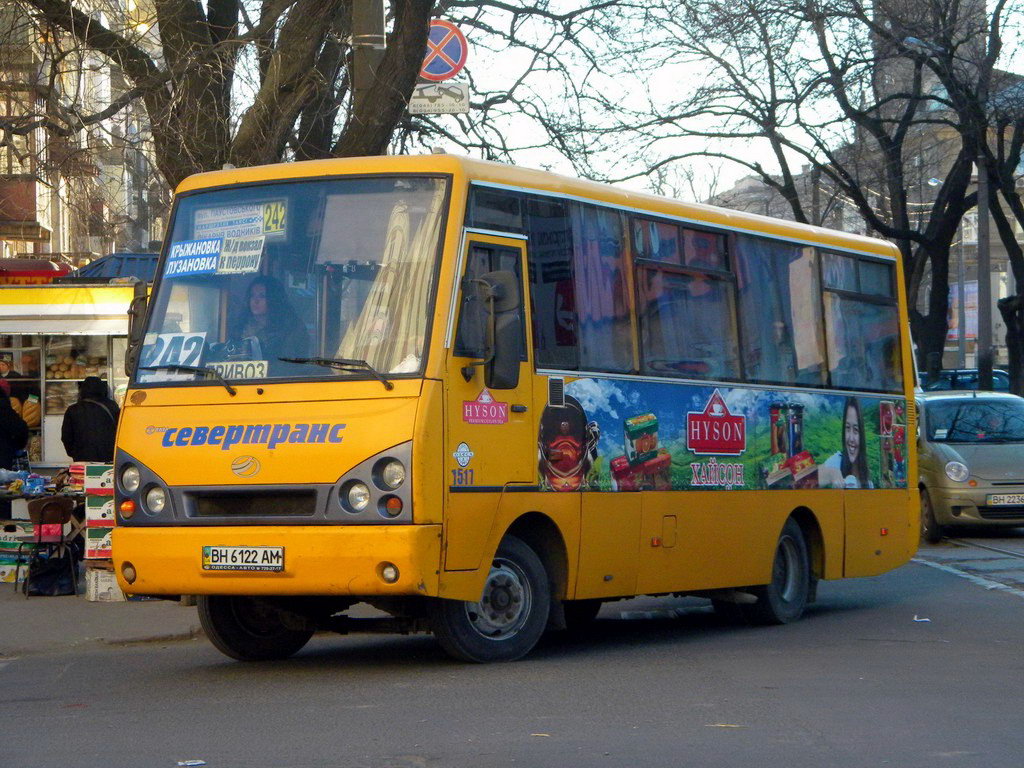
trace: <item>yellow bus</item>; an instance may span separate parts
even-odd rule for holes
[[[506,165],[438,154],[315,161],[204,173],[180,184],[149,306],[136,308],[128,352],[131,381],[120,425],[114,471],[118,516],[112,547],[119,584],[130,595],[197,595],[202,625],[219,650],[239,660],[282,658],[297,652],[317,629],[431,631],[452,657],[477,662],[513,660],[529,652],[546,629],[585,625],[604,602],[639,595],[697,594],[731,618],[762,623],[794,622],[814,598],[819,580],[880,574],[908,561],[918,544],[913,392],[902,269],[896,248],[883,241],[653,196]],[[366,602],[389,618],[359,618]]]

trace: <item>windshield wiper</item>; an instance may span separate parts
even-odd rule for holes
[[[203,374],[218,381],[228,392],[232,396],[238,394],[236,390],[215,368],[206,366],[194,366],[174,364],[163,364],[165,365],[147,366],[140,366],[140,370],[165,370],[186,372],[199,374]]]
[[[310,364],[322,366],[344,371],[364,370],[383,384],[386,390],[391,390],[395,385],[379,372],[365,360],[315,357],[301,358],[277,357],[279,361],[301,364]]]

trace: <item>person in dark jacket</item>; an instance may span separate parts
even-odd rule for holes
[[[28,427],[24,421],[13,409],[10,402],[10,384],[4,379],[0,379],[0,467],[7,469],[13,469],[17,452],[25,448],[28,438]]]
[[[107,385],[100,377],[88,376],[79,385],[79,400],[66,410],[62,427],[62,442],[68,455],[75,461],[109,462],[113,460],[115,439],[119,410],[117,404],[110,398]]]
[[[10,384],[4,379],[0,378],[0,467],[7,469],[13,469],[17,452],[25,448],[29,434],[27,425],[23,420],[13,409],[10,402]],[[4,498],[0,503],[0,519],[9,519],[11,515],[11,502]]]

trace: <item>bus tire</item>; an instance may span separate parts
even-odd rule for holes
[[[757,602],[743,607],[751,622],[765,625],[790,623],[800,619],[808,602],[811,581],[810,562],[806,542],[800,527],[794,519],[789,518],[782,529],[773,558],[771,583],[750,590],[757,598]]]
[[[931,502],[929,492],[924,488],[920,488],[920,494],[921,516],[921,538],[928,543],[935,544],[940,542],[944,532],[942,526],[939,525],[934,514],[934,508]]]
[[[306,645],[313,633],[313,629],[301,629],[288,626],[283,619],[281,612],[271,605],[250,597],[238,596],[199,596],[196,603],[202,628],[214,646],[228,657],[242,661],[280,660],[290,657]]]
[[[535,551],[515,536],[508,536],[501,542],[494,558],[479,602],[439,599],[432,605],[431,624],[435,637],[445,652],[458,660],[480,663],[512,661],[521,658],[533,648],[545,630],[550,612],[551,596],[546,569]]]

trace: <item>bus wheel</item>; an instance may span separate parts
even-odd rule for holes
[[[479,603],[441,599],[434,603],[431,619],[433,631],[442,648],[455,659],[473,662],[490,662],[511,661],[522,657],[534,647],[547,625],[551,600],[546,571],[542,562],[533,549],[517,538],[509,536],[502,541],[494,558]]]
[[[772,566],[772,579],[770,583],[751,590],[757,597],[757,603],[743,607],[751,621],[760,624],[783,624],[793,622],[800,618],[808,602],[811,577],[808,551],[802,531],[796,521],[791,518],[786,521],[779,538]]]
[[[925,541],[932,544],[940,542],[943,535],[943,529],[937,522],[934,512],[929,493],[925,488],[921,488],[920,493],[921,519],[921,538]]]
[[[197,602],[199,617],[203,629],[215,647],[229,657],[242,661],[258,661],[283,659],[291,656],[304,647],[313,634],[313,630],[296,628],[288,625],[280,611],[271,605],[250,597],[236,596],[199,596]]]

